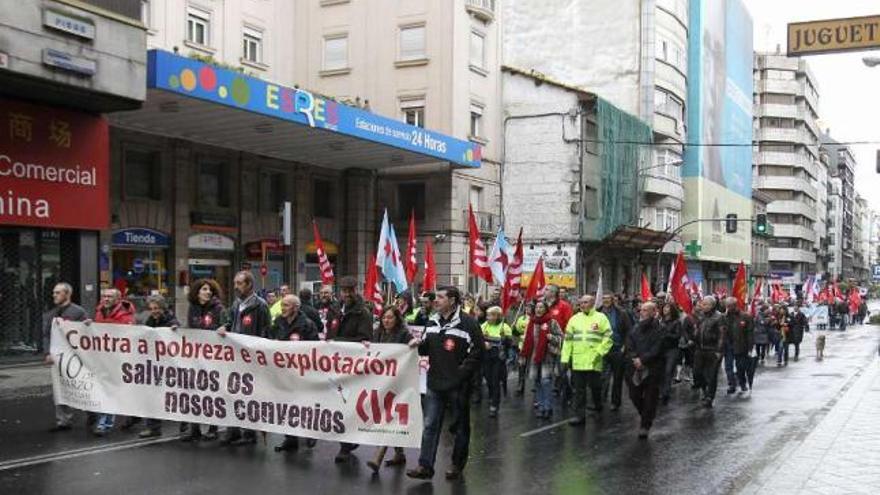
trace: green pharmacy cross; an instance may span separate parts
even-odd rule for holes
[[[695,240],[693,240],[685,246],[685,250],[691,258],[698,258],[699,254],[702,249],[701,245]]]

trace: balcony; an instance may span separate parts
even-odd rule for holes
[[[655,133],[674,139],[680,142],[683,140],[683,127],[674,119],[664,114],[654,112],[654,124],[653,129]]]
[[[816,256],[814,252],[796,248],[778,248],[770,247],[768,250],[768,257],[771,263],[776,262],[793,262],[815,264],[816,260]]]
[[[798,108],[796,105],[782,104],[763,104],[757,105],[756,112],[756,117],[767,117],[788,118],[795,119],[799,118],[798,112]]]
[[[652,175],[645,175],[642,189],[644,193],[667,197],[672,197],[680,201],[683,200],[683,188],[679,180],[668,178],[660,174],[655,173],[659,171],[656,169],[647,171],[644,173]]]
[[[815,177],[817,173],[815,164],[804,155],[799,153],[777,152],[760,152],[756,154],[755,161],[757,165],[778,165],[798,167],[806,170],[809,175]]]
[[[655,65],[655,83],[659,86],[669,91],[683,101],[687,101],[686,77],[680,70],[686,71],[686,67],[682,67],[677,68],[669,63],[658,59]]]
[[[797,238],[806,240],[815,244],[816,232],[812,229],[800,225],[775,223],[774,226],[774,234],[776,237],[793,238]]]
[[[476,220],[477,226],[481,233],[494,234],[500,226],[500,216],[494,213],[478,211],[474,211],[474,215]],[[466,208],[463,212],[464,224],[465,226],[469,225],[469,216],[468,211]]]
[[[804,143],[804,136],[802,130],[795,128],[774,128],[764,127],[758,129],[757,135],[756,137],[758,141],[770,141],[777,142],[800,143]]]
[[[767,212],[774,214],[791,214],[803,216],[815,222],[816,214],[816,208],[811,207],[801,201],[789,200],[776,200],[767,205]]]
[[[809,181],[803,178],[790,176],[754,176],[753,187],[760,189],[767,189],[797,191],[802,191],[813,199],[817,199],[817,190]]]
[[[484,22],[492,22],[495,17],[495,0],[466,0],[465,5],[468,12]]]
[[[766,79],[758,81],[756,91],[759,93],[778,93],[796,95],[800,94],[800,86],[797,80],[792,80]]]

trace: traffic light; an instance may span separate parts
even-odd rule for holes
[[[726,232],[730,234],[737,232],[737,226],[738,222],[737,221],[739,215],[732,213],[726,215]]]
[[[755,227],[755,232],[759,234],[767,234],[767,215],[763,213],[756,214]]]

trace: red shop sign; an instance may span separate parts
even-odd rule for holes
[[[30,104],[14,100],[0,98],[0,224],[5,224],[98,230],[109,228],[109,144],[108,123],[103,117],[67,110]]]

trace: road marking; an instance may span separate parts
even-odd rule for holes
[[[70,459],[85,456],[130,449],[140,447],[171,442],[179,439],[178,435],[167,437],[119,442],[114,444],[97,446],[29,457],[0,462],[0,471],[4,471],[14,469],[45,463]]]
[[[555,423],[536,429],[523,433],[519,435],[522,439],[539,433],[553,429],[568,423],[570,419],[565,419],[565,420]]]

